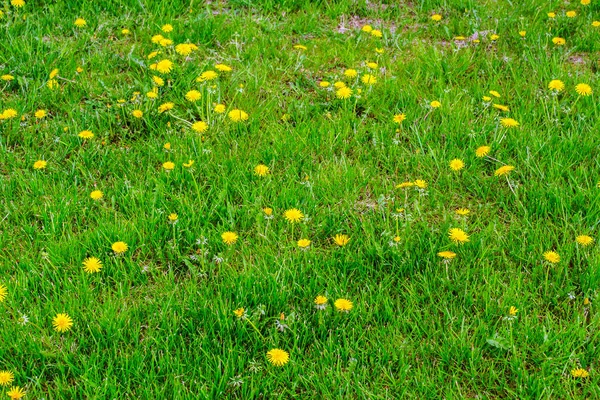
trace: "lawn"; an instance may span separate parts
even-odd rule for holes
[[[453,0],[389,1],[342,0],[84,1],[1,0],[0,11],[0,399],[212,399],[216,398],[421,399],[555,399],[600,397],[600,315],[595,311],[600,293],[600,255],[597,242],[600,228],[600,0],[565,1]]]

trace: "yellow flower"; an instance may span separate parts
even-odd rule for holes
[[[576,242],[580,244],[585,247],[591,245],[594,241],[594,240],[591,236],[585,235],[580,235],[576,237]]]
[[[353,307],[353,303],[349,300],[341,298],[337,299],[334,303],[335,308],[339,311],[342,312],[349,312]]]
[[[565,13],[568,18],[573,18],[578,15],[577,14],[576,11],[569,11]]]
[[[325,88],[330,86],[330,82],[326,81],[321,81],[320,83],[319,81],[319,86]]]
[[[447,260],[450,260],[456,257],[456,253],[455,253],[451,251],[443,251],[438,253],[437,254],[437,255]]]
[[[344,75],[349,78],[355,78],[357,75],[358,74],[356,70],[354,69],[347,69],[344,71]]]
[[[157,34],[157,35],[152,36],[151,41],[156,44],[161,43],[159,42],[165,38],[160,34]]]
[[[345,86],[340,88],[336,91],[336,97],[340,99],[347,99],[351,97],[353,90],[348,87]]]
[[[297,223],[301,221],[304,217],[303,213],[298,209],[294,208],[285,211],[284,214],[285,219],[290,223]]]
[[[78,135],[80,138],[85,139],[90,139],[94,137],[94,135],[91,131],[87,130],[82,130]]]
[[[558,253],[553,251],[548,251],[543,254],[544,259],[549,262],[553,264],[560,262],[560,257]]]
[[[152,90],[152,91],[146,93],[147,97],[150,98],[157,98],[158,96],[158,88],[156,87],[155,86]]]
[[[188,56],[190,54],[195,50],[196,46],[192,44],[187,43],[183,43],[175,46],[175,51],[179,54],[184,56]]]
[[[4,74],[6,75],[2,75],[0,78],[1,79],[4,81],[10,81],[14,80],[14,76],[9,74]]]
[[[571,375],[575,378],[585,378],[589,377],[589,372],[586,370],[582,368],[577,368],[572,370],[571,371]]]
[[[103,196],[103,192],[99,190],[95,190],[90,193],[90,197],[94,200],[98,200],[102,198]]]
[[[242,110],[238,109],[232,109],[228,114],[229,119],[234,122],[236,122],[247,121],[249,117],[247,113]]]
[[[565,84],[560,80],[551,80],[548,85],[548,87],[550,90],[554,90],[558,92],[559,92],[565,89]]]
[[[224,64],[216,64],[214,68],[221,72],[231,72],[232,70],[233,69],[229,66]]]
[[[14,7],[19,8],[24,6],[25,5],[25,1],[23,0],[11,0],[11,3]]]
[[[460,209],[456,209],[455,212],[457,215],[466,216],[470,214],[470,210],[466,208],[458,208]]]
[[[424,189],[428,186],[426,181],[424,180],[418,179],[413,183],[420,189]]]
[[[465,165],[463,161],[459,159],[452,159],[449,165],[452,170],[454,171],[458,171],[464,168]]]
[[[168,220],[173,223],[177,221],[178,219],[178,214],[174,213],[171,213],[170,215],[169,213]]]
[[[475,152],[476,156],[479,158],[485,157],[490,152],[491,148],[492,147],[484,145],[477,148]]]
[[[224,244],[231,245],[236,243],[238,238],[238,234],[234,232],[230,231],[226,231],[228,232],[224,232],[221,236]]]
[[[5,369],[4,371],[0,371],[0,386],[7,386],[11,383],[12,383],[14,379],[14,375],[11,371],[7,371]]]
[[[328,301],[328,300],[325,296],[319,295],[314,299],[314,303],[317,309],[323,310],[326,308]]]
[[[526,31],[519,31],[519,35],[522,37],[525,37],[526,35]]]
[[[124,253],[128,250],[128,246],[125,242],[119,241],[114,243],[113,243],[111,247],[114,252],[118,254],[120,254]]]
[[[375,48],[375,52],[379,53],[377,54],[382,54],[384,53],[384,49],[382,48]]]
[[[361,78],[361,80],[364,84],[369,85],[373,85],[377,82],[377,78],[373,75],[369,74],[364,74]]]
[[[168,102],[160,105],[158,108],[159,113],[163,113],[170,110],[174,108],[174,103],[170,102]]]
[[[509,315],[512,316],[516,316],[516,314],[517,314],[519,310],[516,307],[512,306],[509,309]]]
[[[43,160],[39,160],[35,162],[33,166],[34,168],[35,169],[42,169],[46,168],[47,164],[47,162]]]
[[[515,169],[515,167],[510,165],[506,165],[497,169],[494,174],[496,176],[502,176],[506,175]]]
[[[591,0],[581,0],[580,3],[580,4],[585,5],[589,5],[591,2]]]
[[[333,239],[334,243],[339,246],[341,247],[345,246],[349,243],[350,239],[349,236],[348,236],[344,234],[338,234],[333,237]]]
[[[50,79],[47,83],[47,87],[52,90],[57,89],[59,85],[58,86],[58,81],[54,79]]]
[[[483,101],[487,102],[491,101],[491,97],[487,96],[483,96]]]
[[[590,85],[583,83],[579,83],[581,84],[577,84],[575,88],[577,93],[582,96],[588,96],[592,94],[594,92],[593,91]]]
[[[163,59],[157,63],[156,64],[155,68],[158,72],[166,74],[171,72],[173,67],[173,63],[171,61],[167,59]]]
[[[369,25],[364,25],[361,29],[363,32],[369,33],[374,29]]]
[[[187,92],[185,96],[186,100],[190,101],[191,102],[195,102],[201,98],[201,94],[199,91],[195,90],[191,90]]]
[[[170,24],[166,24],[162,26],[161,29],[163,32],[168,33],[173,31],[173,26]]]
[[[173,162],[169,161],[162,163],[162,167],[166,170],[169,171],[174,169],[175,165]]]
[[[267,207],[263,208],[263,210],[264,214],[268,217],[272,216],[273,212],[273,209],[269,207]]]
[[[155,57],[159,54],[161,53],[159,51],[155,51],[150,53],[149,53],[147,57],[147,59],[151,59]]]
[[[86,26],[86,20],[82,18],[77,18],[74,23],[74,25],[80,28]]]
[[[135,118],[142,118],[143,116],[143,112],[141,110],[137,109],[133,111],[132,114]]]
[[[45,110],[39,109],[41,110],[37,110],[34,115],[37,119],[42,119],[47,116],[47,112]]]
[[[494,41],[500,38],[500,36],[496,34],[492,34],[490,37],[491,40]]]
[[[449,231],[449,238],[453,241],[458,244],[462,244],[468,242],[469,242],[469,235],[466,234],[462,229],[458,228],[451,228]]]
[[[340,81],[336,81],[333,86],[337,89],[339,89],[347,86],[346,85],[344,82]]]
[[[593,21],[592,24],[593,27],[600,27],[600,21]]]
[[[366,66],[371,69],[375,69],[378,68],[378,64],[375,62],[368,62],[367,61]]]
[[[303,51],[307,50],[307,47],[303,45],[297,44],[299,45],[294,45],[293,47],[294,49],[303,50]]]
[[[438,108],[442,106],[441,102],[437,101],[432,101],[430,104],[431,107],[434,108]]]
[[[18,112],[14,109],[10,108],[5,110],[4,111],[0,116],[0,119],[10,119],[15,118],[18,114]]]
[[[289,362],[289,353],[285,351],[280,349],[275,348],[270,350],[267,353],[267,360],[272,364],[278,367],[283,366]]]
[[[6,286],[0,284],[0,302],[2,302],[4,301],[6,297],[8,292]]]
[[[242,306],[242,308],[239,308],[233,311],[234,315],[238,318],[242,318],[245,314],[245,310]]]
[[[500,124],[503,126],[508,128],[513,127],[517,127],[520,125],[519,122],[512,118],[501,118],[500,120]]]
[[[497,98],[500,98],[501,96],[499,92],[492,90],[490,90],[489,93],[493,96]]]
[[[442,18],[442,16],[438,14],[435,14],[431,16],[431,19],[436,22],[440,21]]]
[[[98,272],[102,269],[102,265],[101,261],[97,258],[93,257],[89,257],[83,261],[84,271],[88,273],[94,273]]]
[[[256,175],[261,177],[265,177],[269,172],[269,167],[263,164],[258,164],[254,169],[255,176]]]
[[[226,110],[226,106],[223,104],[216,104],[214,107],[214,112],[221,114],[225,112]]]
[[[504,105],[498,104],[493,104],[493,107],[497,109],[502,111],[507,112],[509,111],[509,107]]]
[[[7,393],[11,400],[17,400],[23,398],[26,394],[26,393],[23,389],[18,386],[13,386]],[[24,0],[12,0],[13,6],[14,4],[15,3],[20,3],[24,4]],[[16,6],[19,7],[21,6]]]
[[[121,34],[124,35],[129,35],[131,33],[129,29],[125,28],[121,30]]]
[[[301,248],[307,248],[311,243],[311,241],[307,239],[300,239],[299,241],[298,239],[297,245]]]
[[[375,37],[380,38],[383,36],[381,31],[379,30],[375,30],[375,29],[371,31],[370,34]]]
[[[566,44],[566,40],[564,38],[558,37],[554,37],[552,40],[553,43],[558,46],[561,46]]]
[[[155,84],[160,87],[164,86],[164,79],[158,76],[153,76],[152,79]]]
[[[58,313],[53,320],[53,325],[55,330],[59,332],[65,332],[69,330],[70,330],[73,325],[73,321],[71,317],[67,314]]]
[[[187,168],[191,167],[194,163],[194,160],[189,160],[188,163],[183,163],[183,166]]]
[[[411,182],[405,181],[407,182],[403,182],[397,185],[396,186],[397,189],[401,189],[411,187],[415,185],[413,182]]]
[[[393,120],[394,123],[400,124],[406,119],[406,115],[403,113],[398,114],[394,115]]]
[[[548,15],[547,16],[552,19],[556,17],[556,14],[554,12],[550,12],[546,14]]]
[[[213,80],[217,78],[219,76],[218,75],[215,71],[209,70],[210,71],[203,72],[196,80],[197,82],[201,82]]]
[[[203,133],[207,131],[208,127],[208,125],[206,122],[202,121],[198,121],[194,123],[193,123],[191,127],[192,129],[193,130],[199,133]]]

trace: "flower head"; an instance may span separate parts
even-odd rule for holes
[[[302,248],[303,249],[308,247],[309,245],[310,247],[311,241],[308,239],[299,239],[297,243],[298,247]]]
[[[571,375],[575,378],[585,378],[589,377],[589,372],[586,370],[582,368],[577,368],[572,370],[571,371]]]
[[[590,85],[583,83],[579,83],[581,84],[577,84],[575,88],[577,93],[581,96],[588,96],[592,94],[594,92],[593,91]]]
[[[170,110],[174,108],[174,103],[170,102],[169,102],[161,104],[158,108],[158,112],[161,113],[163,113]]]
[[[339,311],[342,312],[349,312],[353,307],[353,303],[349,300],[341,298],[337,299],[334,303],[335,308]]]
[[[275,348],[270,350],[267,353],[267,360],[272,364],[278,367],[282,366],[288,363],[289,361],[289,353],[284,350],[283,350]]]
[[[438,108],[442,106],[441,102],[437,101],[433,101],[430,103],[430,107],[433,108]]]
[[[585,235],[580,235],[576,237],[576,242],[585,247],[591,245],[594,241],[594,240],[591,236]]]
[[[73,321],[71,317],[67,314],[58,313],[55,317],[54,316],[53,323],[54,329],[59,332],[65,332],[69,330],[70,330],[73,325]]]
[[[5,286],[2,284],[0,284],[0,302],[2,302],[5,300],[8,293],[6,286]]]
[[[350,239],[350,237],[344,234],[338,234],[333,237],[333,239],[334,243],[339,246],[341,247],[345,246],[349,243]]]
[[[242,307],[233,311],[234,315],[238,318],[241,318],[245,316],[246,312],[244,308]]]
[[[7,393],[11,400],[17,400],[23,398],[26,394],[26,393],[23,389],[18,386],[13,386]],[[14,2],[18,0],[13,0],[13,2]],[[23,0],[19,0],[17,1],[22,1]]]
[[[464,168],[465,165],[463,161],[459,159],[453,159],[449,164],[450,168],[454,171],[458,171]]]
[[[47,162],[43,160],[39,160],[35,162],[33,166],[35,170],[36,168],[37,170],[46,168],[47,164]]]
[[[449,238],[453,241],[458,244],[462,244],[468,242],[469,242],[469,235],[466,234],[462,229],[458,228],[453,228],[449,230]]]
[[[358,72],[354,69],[347,69],[344,71],[344,75],[349,78],[355,78],[358,74]]]
[[[42,119],[47,116],[47,114],[46,110],[40,109],[35,112],[34,115],[37,119]]]
[[[231,245],[236,243],[239,237],[237,233],[230,231],[226,231],[228,232],[224,232],[221,236],[224,244]]]
[[[352,89],[346,86],[342,86],[344,87],[340,87],[336,92],[336,97],[340,99],[349,99],[353,92]]]
[[[17,8],[23,7],[25,5],[25,1],[23,0],[11,0],[11,5],[12,5]]]
[[[516,316],[517,312],[518,314],[519,309],[513,306],[512,305],[509,309],[509,315],[512,316]]]
[[[565,86],[565,84],[560,80],[551,80],[548,85],[548,89],[553,90],[557,92],[564,90]]]
[[[132,110],[132,114],[135,118],[139,118],[138,119],[143,117],[143,112],[141,110],[137,109],[133,111]]]
[[[218,78],[218,73],[212,70],[210,70],[202,73],[196,80],[198,82],[203,82],[213,80],[217,78]]]
[[[562,46],[566,44],[566,40],[564,38],[558,37],[554,37],[552,40],[553,43],[558,46]]]
[[[470,214],[470,210],[466,208],[459,208],[455,210],[455,212],[456,214],[462,216],[466,216]]]
[[[226,106],[223,104],[216,104],[214,107],[214,112],[221,114],[225,112],[226,110]]]
[[[198,101],[201,97],[201,93],[199,91],[195,90],[191,90],[187,92],[185,96],[186,100],[191,101],[189,102],[194,102]]]
[[[173,162],[169,161],[162,163],[162,167],[167,171],[170,171],[174,169],[175,165]]]
[[[443,258],[447,260],[450,260],[456,257],[456,253],[455,253],[451,251],[443,251],[437,253],[438,256]]]
[[[214,68],[221,72],[231,72],[232,70],[233,69],[229,66],[224,64],[216,64]]]
[[[285,211],[284,214],[285,219],[290,223],[295,223],[300,222],[304,217],[304,215],[299,209],[293,208]]]
[[[102,269],[102,265],[101,261],[97,258],[93,257],[89,257],[83,261],[84,271],[88,273],[94,273],[98,272]]]
[[[515,167],[511,165],[506,165],[497,169],[494,174],[496,176],[502,176],[506,175],[515,169]]]
[[[82,130],[78,135],[80,138],[85,139],[90,139],[94,137],[94,134],[89,130]]]
[[[479,158],[485,157],[490,152],[491,148],[490,146],[481,146],[477,148],[475,152],[476,156]]]
[[[171,72],[173,67],[173,62],[167,59],[164,59],[156,63],[155,68],[157,72],[161,73],[166,74]]]
[[[422,189],[426,189],[427,187],[428,186],[426,181],[421,179],[418,179],[414,181],[414,185],[418,187],[416,188]]]
[[[229,119],[233,122],[236,122],[247,121],[249,117],[247,113],[242,110],[238,109],[232,109],[228,114]]]
[[[560,257],[558,253],[554,251],[548,251],[543,254],[544,259],[552,264],[556,264],[556,263],[560,262]]]
[[[364,84],[369,85],[373,85],[377,82],[377,78],[373,75],[369,74],[364,74],[361,78],[361,80]]]
[[[505,127],[509,128],[513,127],[517,127],[520,125],[519,122],[512,118],[501,118],[500,120],[500,124]]]
[[[74,25],[80,28],[86,26],[87,23],[85,19],[81,18],[77,18],[74,23]]]
[[[403,113],[398,114],[394,115],[393,120],[394,123],[400,124],[406,119],[406,115]]]
[[[0,371],[0,386],[7,386],[13,382],[14,378],[14,374],[10,371],[3,370],[5,371]]]
[[[577,16],[577,12],[572,10],[566,12],[566,16],[569,18],[575,18],[573,17]]]
[[[431,19],[436,22],[441,21],[442,19],[442,15],[438,14],[435,14],[431,16]]]
[[[255,176],[256,175],[260,177],[265,177],[269,172],[269,167],[263,164],[258,164],[254,169]]]
[[[117,254],[121,254],[126,252],[128,250],[128,246],[125,242],[119,241],[114,243],[113,243],[111,247],[113,251]]]
[[[327,306],[328,300],[325,296],[319,295],[314,300],[315,307],[320,310],[324,310]]]
[[[208,124],[206,122],[202,121],[197,121],[192,124],[191,127],[195,132],[202,133],[206,132],[208,128]]]

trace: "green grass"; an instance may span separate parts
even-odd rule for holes
[[[19,10],[6,1],[1,4],[0,75],[11,74],[15,80],[0,82],[0,112],[13,108],[19,115],[0,121],[0,282],[9,292],[0,305],[0,369],[14,372],[14,383],[28,391],[27,398],[336,398],[599,398],[600,319],[595,311],[600,281],[598,242],[584,248],[574,240],[579,234],[598,238],[600,219],[600,128],[598,103],[600,55],[600,2],[477,1],[459,0],[415,2],[313,1],[143,2],[139,1],[52,2],[30,1]],[[199,47],[187,58],[150,41],[159,32],[176,44],[190,42]],[[318,86],[320,81],[343,81],[355,91],[348,100],[336,99],[335,91]],[[234,68],[213,81],[198,83],[196,78],[219,62]],[[290,363],[278,368],[268,363],[266,353],[274,347],[289,351]],[[57,333],[51,323],[57,313],[68,313],[75,325],[67,332]],[[447,237],[450,228],[461,228],[470,235],[470,242],[457,246]],[[100,273],[86,274],[81,263],[88,257],[98,257],[104,265]],[[173,72],[161,75],[148,66],[164,58],[174,61]],[[284,220],[284,210],[298,207],[307,218],[293,225]],[[157,99],[148,98],[154,74],[166,79]],[[233,123],[226,114],[235,107],[250,114],[247,122]],[[349,298],[355,306],[349,313],[335,311],[334,300]],[[425,190],[395,188],[401,182],[427,181]],[[238,233],[238,242],[228,247],[220,237],[225,230]],[[553,78],[565,82],[565,90],[554,95],[547,86]],[[589,84],[595,92],[583,98],[574,89],[579,82]],[[129,250],[118,257],[110,248],[115,241],[127,242]],[[550,249],[560,254],[560,263],[551,266],[542,255]],[[183,95],[193,88],[203,93],[199,102],[189,103]],[[313,302],[318,294],[329,298],[327,310],[317,310]],[[209,129],[200,135],[187,122],[208,121]],[[351,241],[342,248],[332,241],[335,234],[347,234]],[[457,257],[446,265],[436,253],[448,249]],[[380,39],[360,30],[366,23],[383,32]],[[48,89],[49,73],[58,68],[58,88]],[[492,146],[488,157],[477,158],[474,151],[481,145]],[[520,122],[517,128],[504,128],[499,122],[507,116]],[[376,85],[366,86],[359,78],[369,72],[377,77]],[[508,176],[493,175],[503,164],[516,167]],[[265,178],[253,173],[261,162],[271,169]],[[587,378],[574,378],[570,372],[579,367],[590,372]],[[455,173],[448,165],[457,157],[466,167]],[[159,114],[158,106],[173,101],[174,109]],[[353,80],[342,75],[348,67],[359,71]],[[391,119],[401,112],[408,118],[398,126]],[[83,129],[95,134],[89,141],[77,137]],[[248,317],[238,319],[232,311],[244,307]],[[304,251],[296,243],[303,237],[312,241]],[[566,46],[553,45],[552,37],[565,37]],[[215,103],[226,104],[226,113],[214,113]],[[33,169],[36,160],[47,160],[46,169]],[[176,163],[171,173],[161,167],[166,160]],[[492,102],[510,107],[507,113],[492,108]],[[456,216],[456,208],[469,208],[468,217]],[[84,28],[73,26],[78,16],[88,21]],[[39,108],[49,113],[43,120],[33,116]],[[273,219],[265,219],[264,207],[273,207]],[[105,195],[96,201],[89,198],[94,189]],[[492,89],[502,97],[483,101]],[[171,33],[160,32],[165,23],[174,25]],[[163,52],[151,61],[146,56],[157,49]],[[511,305],[519,309],[515,318],[508,318]],[[440,23],[430,20],[433,13],[444,15]],[[141,120],[131,116],[135,109],[144,111]],[[179,215],[176,224],[168,223],[171,212]],[[569,9],[578,11],[575,19],[564,16]],[[428,105],[435,99],[443,105],[436,110]],[[378,68],[370,71],[365,62],[377,62]],[[471,35],[485,31],[476,44]],[[288,325],[281,333],[276,320]]]

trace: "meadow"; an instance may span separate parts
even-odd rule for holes
[[[587,399],[600,397],[600,317],[595,311],[600,281],[600,126],[598,105],[600,58],[600,0],[554,1],[465,0],[377,1],[355,0],[74,1],[1,0],[0,19],[0,399],[212,399],[216,398],[431,399]]]

